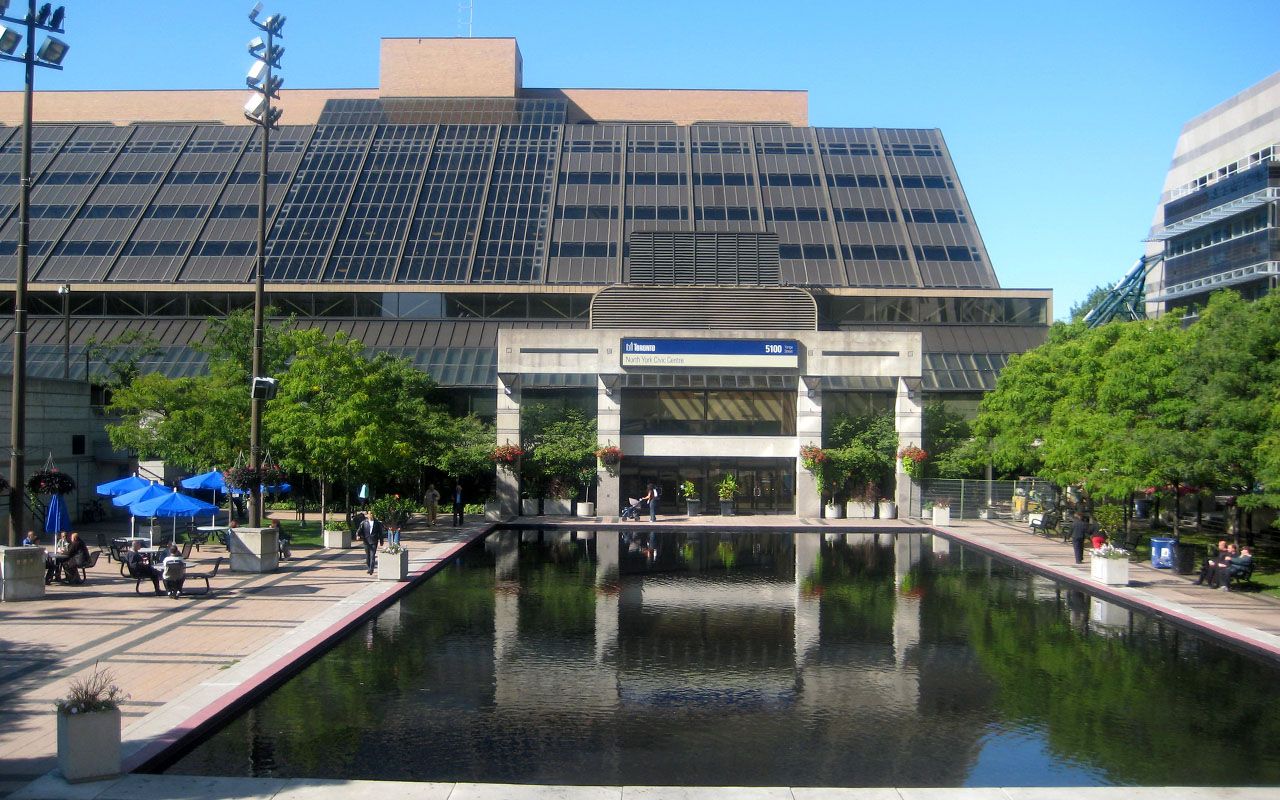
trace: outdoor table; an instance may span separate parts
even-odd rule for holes
[[[227,534],[230,530],[229,526],[211,525],[206,526],[198,526],[196,530],[215,538],[224,545],[227,545]]]

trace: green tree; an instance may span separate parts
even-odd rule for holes
[[[829,459],[824,466],[821,481],[829,491],[837,493],[845,491],[847,484],[852,484],[852,491],[856,496],[868,492],[878,495],[885,494],[893,484],[898,440],[893,411],[887,410],[881,412],[858,415],[841,414],[835,417],[826,436],[825,446]],[[873,503],[879,497],[865,497]]]
[[[597,442],[597,428],[595,419],[574,408],[567,408],[554,420],[540,420],[540,427],[528,432],[524,444],[525,454],[522,460],[522,476],[540,490],[549,492],[550,496],[565,499],[574,497],[583,472],[594,465]]]
[[[970,424],[963,415],[950,411],[944,402],[936,401],[925,404],[922,416],[922,447],[928,454],[925,473],[927,477],[949,479],[979,477],[987,464],[986,450],[975,438]]]
[[[1099,285],[1094,287],[1080,303],[1072,306],[1069,312],[1069,320],[1073,323],[1082,321],[1087,314],[1101,303],[1111,291],[1111,287],[1104,285]]]

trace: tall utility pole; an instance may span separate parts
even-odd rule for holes
[[[285,49],[275,44],[275,38],[282,38],[284,15],[274,14],[259,21],[263,4],[257,3],[249,14],[249,19],[266,37],[256,37],[248,44],[248,51],[256,59],[246,78],[246,84],[255,91],[245,106],[245,117],[262,129],[257,249],[255,268],[254,323],[250,386],[251,395],[250,468],[257,477],[250,491],[249,526],[256,527],[261,524],[262,501],[261,474],[262,467],[261,428],[262,405],[272,394],[273,382],[263,379],[264,310],[265,294],[266,225],[268,193],[270,131],[274,128],[282,112],[272,105],[272,99],[279,99],[278,90],[283,81],[274,72]]]
[[[33,99],[35,66],[60,70],[69,45],[53,36],[47,37],[37,52],[34,44],[36,30],[63,34],[64,7],[53,10],[48,2],[37,11],[36,0],[28,0],[26,16],[23,20],[7,16],[9,0],[0,0],[0,21],[25,27],[25,50],[22,56],[13,55],[24,35],[8,27],[0,27],[0,59],[23,63],[25,70],[21,153],[18,241],[14,296],[13,366],[11,398],[10,507],[7,544],[15,547],[23,536],[25,488],[24,464],[26,385],[25,377],[27,321],[26,294],[28,275]]]

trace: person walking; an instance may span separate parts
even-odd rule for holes
[[[649,521],[656,522],[657,506],[660,493],[657,484],[652,482],[648,484],[647,493],[644,499],[648,502]]]
[[[454,527],[464,524],[464,507],[463,491],[460,481],[454,486],[452,501],[452,523]]]
[[[441,498],[440,493],[432,482],[429,486],[425,494],[426,511],[429,525],[434,527],[438,512],[438,505]]]
[[[363,538],[366,557],[367,574],[373,575],[376,566],[377,550],[383,536],[383,526],[374,516],[372,512],[364,512],[364,519],[360,525],[359,530]]]
[[[1083,512],[1077,511],[1074,516],[1071,529],[1071,535],[1074,553],[1075,563],[1079,564],[1083,563],[1083,548],[1084,542],[1089,532],[1089,524]]]

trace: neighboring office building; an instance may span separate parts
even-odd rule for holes
[[[1280,223],[1277,219],[1276,200],[1280,199],[1280,83],[1280,71],[1189,121],[1181,131],[1154,220],[1147,256],[1164,258],[1147,277],[1146,293],[1149,313],[1159,314],[1177,307],[1192,309],[1205,303],[1210,292],[1227,286],[1252,299],[1274,290],[1280,277]]]
[[[1011,355],[1041,343],[1052,315],[1050,291],[1001,289],[939,131],[808,127],[806,92],[523,88],[521,56],[513,39],[385,39],[378,89],[283,91],[286,126],[272,137],[267,299],[303,324],[348,332],[372,348],[407,356],[453,392],[460,408],[499,418],[499,441],[519,432],[510,403],[541,396],[600,411],[602,441],[624,441],[624,475],[606,486],[601,499],[627,495],[648,476],[661,478],[671,499],[676,478],[695,477],[706,489],[727,469],[745,479],[744,511],[814,512],[816,492],[799,490],[798,447],[821,435],[821,420],[837,411],[897,407],[904,443],[919,436],[918,406],[932,395],[971,410]],[[72,284],[74,375],[82,375],[85,344],[131,330],[151,331],[167,351],[148,366],[178,375],[204,368],[191,344],[203,336],[206,317],[251,305],[260,135],[240,114],[243,91],[42,92],[37,95],[33,198],[31,371],[62,370],[59,284]],[[766,347],[799,347],[759,361],[711,354],[689,367],[621,362],[624,338],[676,336],[687,350],[745,339]],[[0,278],[13,275],[20,94],[0,93],[0,199],[7,214],[0,236]],[[580,353],[557,353],[558,343],[584,337]]]

